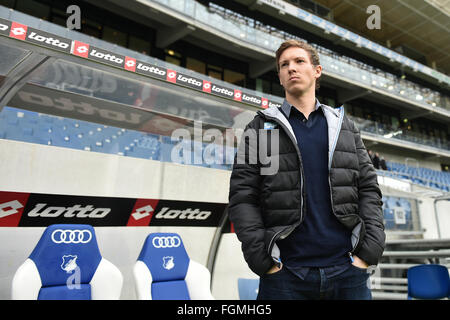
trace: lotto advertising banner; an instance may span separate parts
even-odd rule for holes
[[[10,192],[0,191],[0,227],[34,227],[47,226],[53,224],[89,224],[93,226],[178,226],[201,227],[218,227],[227,204],[156,199],[146,199],[103,197],[81,196],[49,194]]]
[[[74,39],[68,39],[49,33],[32,28],[20,23],[3,19],[0,18],[0,35],[31,43],[51,49],[70,54],[83,58],[95,61],[111,66],[176,84],[206,93],[223,97],[248,104],[265,109],[271,106],[282,106],[279,102],[269,100],[265,98],[248,94],[236,88],[228,88],[211,82],[211,81],[198,78],[159,66],[142,61],[107,50],[102,49]]]

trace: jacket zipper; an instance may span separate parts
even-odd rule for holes
[[[303,220],[303,177],[304,176],[302,163],[301,156],[297,143],[295,143],[290,134],[289,130],[285,127],[283,123],[276,118],[263,114],[263,117],[274,121],[283,128],[290,138],[294,145],[296,149],[297,153],[300,163],[301,176],[300,177],[300,197],[301,201],[300,214],[300,220],[295,224],[281,230],[276,233],[271,239],[269,243],[268,249],[268,253],[271,255],[273,245],[279,238],[283,239],[287,237],[298,225],[300,225]],[[290,230],[286,234],[278,235],[282,232],[287,230]]]
[[[272,251],[274,243],[280,239],[284,239],[292,233],[292,232],[301,222],[287,227],[275,233],[275,234],[271,239],[269,243],[268,250],[268,254],[271,256]]]
[[[268,252],[270,256],[272,256],[271,253],[273,245],[277,239],[279,234],[283,231],[285,231],[285,229],[283,229],[281,230],[276,233],[275,234],[271,239],[268,247]]]
[[[339,129],[336,133],[335,141],[334,141],[329,160],[329,167],[328,178],[330,193],[330,197],[332,213],[336,216],[334,208],[334,204],[331,185],[331,179],[330,175],[331,165],[334,153],[335,147],[336,146],[343,120],[343,113],[341,113],[338,127]],[[360,239],[359,234],[356,243],[352,248],[350,252],[348,252],[349,257],[352,263],[353,263],[354,259],[353,257],[353,253],[355,249],[359,243]]]
[[[331,183],[331,179],[330,174],[332,161],[336,145],[337,145],[337,141],[339,137],[339,134],[341,130],[343,119],[343,111],[340,115],[339,123],[337,129],[335,137],[333,143],[332,149],[330,152],[328,170],[328,180],[329,184],[330,194],[331,207],[333,215],[336,216],[334,208],[334,204],[332,192]]]
[[[349,252],[348,253],[349,256],[352,263],[354,262],[353,254],[355,249],[358,245],[360,240],[360,236],[358,234],[358,238],[355,245],[353,246],[351,251]]]

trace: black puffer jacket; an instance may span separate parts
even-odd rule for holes
[[[229,206],[228,213],[242,246],[244,257],[252,271],[259,275],[266,273],[279,258],[279,251],[275,241],[286,238],[303,220],[305,209],[305,193],[301,156],[292,127],[278,108],[274,107],[259,112],[247,126],[244,135],[250,137],[242,140],[237,153],[230,181]],[[343,107],[336,109],[321,104],[327,121],[329,138],[329,176],[331,199],[333,212],[339,221],[352,231],[352,252],[370,265],[376,265],[384,251],[385,239],[382,210],[381,193],[378,185],[376,172],[361,139],[360,134],[354,123],[345,116]],[[268,159],[261,150],[261,146],[265,148],[272,162],[268,164]],[[252,161],[253,155],[258,161]]]

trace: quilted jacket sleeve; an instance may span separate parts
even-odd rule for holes
[[[362,141],[359,130],[354,125],[354,135],[359,165],[359,181],[358,185],[359,205],[359,213],[364,223],[365,231],[365,235],[355,252],[356,255],[370,265],[376,265],[382,256],[385,246],[385,236],[383,220],[381,193],[377,180],[377,175],[366,149]]]
[[[261,183],[260,166],[256,160],[258,154],[257,145],[255,138],[257,133],[257,126],[258,120],[254,119],[245,129],[238,151],[236,155],[230,180],[229,203],[228,213],[238,238],[242,245],[242,250],[246,261],[250,269],[257,274],[261,275],[268,271],[273,264],[271,257],[266,251],[264,239],[265,235],[265,229],[261,214],[260,199],[260,189]]]

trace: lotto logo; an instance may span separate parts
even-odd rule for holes
[[[234,90],[234,100],[241,101],[242,99],[242,92],[239,90]]]
[[[23,207],[23,206],[19,201],[15,200],[14,200],[1,204],[0,205],[0,218],[1,218],[18,213],[19,211],[17,210]]]
[[[6,192],[0,191],[0,227],[17,227],[22,218],[23,212],[28,202],[29,195],[28,193],[10,192]]]
[[[176,83],[176,80],[177,72],[169,69],[167,71],[167,76],[166,80],[173,83]]]
[[[135,72],[136,68],[136,59],[128,57],[125,58],[125,63],[124,68],[129,71]]]
[[[178,76],[176,82],[179,83],[195,88],[200,89],[198,88],[203,87],[203,82],[200,81],[195,78],[193,78],[189,76],[181,75],[183,74],[178,74]]]
[[[83,46],[78,47],[76,51],[80,54],[84,54],[88,52],[88,47],[83,45]]]
[[[266,109],[267,107],[268,109],[268,99],[264,98],[261,99],[262,103],[262,107]]]
[[[13,22],[11,28],[11,30],[9,36],[20,40],[25,40],[28,27],[25,25],[20,24],[15,22]]]
[[[203,91],[206,92],[211,93],[211,82],[203,80]]]
[[[86,44],[75,40],[74,43],[73,51],[72,52],[73,54],[81,57],[88,58],[89,48],[89,44]]]
[[[150,215],[154,210],[150,205],[147,205],[147,206],[137,209],[136,212],[133,213],[132,216],[135,220],[139,220]]]
[[[134,205],[130,215],[128,219],[127,226],[148,226],[150,223],[156,207],[157,208],[159,200],[141,199],[137,199]]]
[[[89,53],[89,58],[92,58],[99,61],[104,62],[123,65],[124,61],[123,56],[117,56],[111,52],[99,49],[95,49],[91,48],[91,50]]]
[[[156,248],[175,248],[180,246],[181,244],[181,240],[179,236],[168,236],[164,237],[154,237],[152,240],[152,245]]]
[[[182,219],[195,220],[205,220],[210,216],[212,212],[210,211],[201,211],[198,208],[193,210],[194,209],[189,208],[184,210],[170,209],[170,207],[163,207],[155,216],[156,219],[168,219],[170,220],[175,219],[179,219],[184,220]]]
[[[13,34],[17,37],[19,37],[25,34],[26,34],[26,29],[25,29],[21,27],[16,27],[11,30],[12,34]]]
[[[56,36],[33,28],[28,28],[29,33],[26,40],[35,43],[48,47],[66,52],[69,52],[72,42],[71,40]]]

